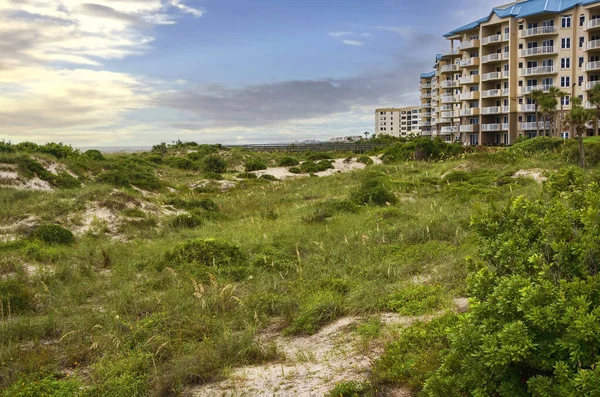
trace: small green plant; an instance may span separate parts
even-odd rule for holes
[[[0,318],[4,318],[12,314],[19,314],[33,309],[34,305],[34,295],[30,289],[23,283],[19,281],[10,279],[8,280],[0,280]]]
[[[204,223],[203,219],[199,216],[195,214],[179,214],[170,221],[170,226],[178,228],[194,228],[200,226]]]
[[[265,180],[272,181],[278,181],[278,180],[275,176],[268,174],[262,174],[260,178]]]
[[[376,173],[367,173],[358,189],[351,192],[350,199],[355,203],[361,205],[378,205],[380,206],[398,203],[397,197],[385,186],[382,176]]]
[[[241,179],[257,179],[258,177],[257,175],[251,172],[245,172],[237,174],[237,177]]]
[[[357,159],[357,162],[367,165],[372,165],[374,162],[370,157],[366,156],[362,156]]]
[[[388,298],[387,308],[402,315],[407,315],[407,316],[428,314],[442,308],[444,302],[442,292],[439,287],[424,285],[411,285],[411,286],[395,292]]]
[[[212,155],[208,155],[203,158],[201,164],[202,171],[207,172],[220,174],[225,172],[227,168],[227,162],[219,155],[214,154]]]
[[[299,160],[293,157],[289,156],[284,156],[279,160],[278,165],[281,167],[289,167],[296,166],[300,164]]]
[[[339,294],[329,291],[323,291],[317,293],[309,298],[304,304],[300,306],[299,312],[297,316],[293,321],[287,332],[293,334],[312,334],[316,332],[323,326],[342,316],[345,312],[342,298]]]
[[[92,160],[98,161],[102,161],[106,160],[106,159],[99,150],[92,149],[85,151],[83,154],[83,156],[88,158]]]
[[[267,169],[267,165],[265,161],[259,158],[254,157],[245,161],[244,166],[245,171],[248,172],[263,170]]]
[[[168,157],[163,159],[163,163],[171,167],[180,169],[185,170],[197,170],[198,166],[192,161],[187,158],[181,157]]]
[[[163,259],[163,263],[170,265],[177,265],[191,263],[206,266],[230,266],[241,265],[245,260],[245,256],[237,246],[226,241],[215,239],[195,239],[179,245],[165,253]]]
[[[48,244],[54,244],[69,245],[74,243],[75,239],[74,235],[70,230],[66,229],[59,225],[55,224],[45,224],[37,227],[30,235],[31,238],[39,240],[44,242]]]
[[[370,382],[364,382],[348,381],[339,383],[329,392],[328,397],[368,397],[375,396],[376,394],[374,389]]]
[[[0,393],[0,397],[79,397],[84,395],[83,383],[76,377],[67,378],[62,374],[52,374],[50,375],[32,374],[19,379],[4,391]]]
[[[290,167],[288,171],[293,174],[298,174],[302,173],[302,172],[301,168],[297,167]]]

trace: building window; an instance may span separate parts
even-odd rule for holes
[[[561,87],[569,87],[570,85],[570,77],[566,76],[562,76],[560,82],[561,80]]]
[[[583,67],[584,59],[584,57],[579,57],[579,68]]]
[[[571,39],[569,38],[562,38],[561,41],[561,48],[564,49],[570,49],[571,47]]]
[[[561,24],[562,28],[570,28],[571,26],[571,16],[569,15],[567,16],[563,16],[561,20]]]
[[[582,48],[584,43],[585,38],[584,37],[580,37],[579,40],[579,48]]]
[[[584,26],[585,20],[585,16],[586,15],[582,14],[580,16],[579,23],[579,27]]]
[[[561,69],[570,69],[570,58],[562,58],[561,61]]]
[[[584,78],[583,76],[579,76],[578,79],[578,85],[580,88],[583,84]]]
[[[566,96],[561,98],[561,102],[563,106],[568,106],[570,103],[570,97],[568,96]]]

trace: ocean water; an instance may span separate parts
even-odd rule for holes
[[[151,150],[153,146],[129,146],[111,147],[107,147],[98,146],[94,147],[76,147],[83,152],[87,150],[93,149],[98,150],[103,153],[129,153],[146,152]]]

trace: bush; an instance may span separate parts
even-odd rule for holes
[[[298,174],[302,173],[302,170],[298,167],[290,167],[288,171],[293,174]]]
[[[511,146],[508,150],[515,152],[526,153],[552,152],[556,150],[562,146],[566,141],[560,138],[544,137],[534,137],[536,138],[526,139]]]
[[[99,150],[91,149],[84,152],[83,155],[84,156],[92,160],[97,161],[103,161],[106,159],[105,158]]]
[[[264,179],[270,181],[278,181],[278,180],[275,176],[268,174],[264,174],[259,178]]]
[[[75,239],[74,235],[71,231],[66,229],[59,225],[55,224],[45,224],[47,225],[42,225],[33,230],[30,236],[31,238],[40,240],[48,244],[57,244],[68,245],[74,243]]]
[[[98,362],[93,365],[93,370],[91,374],[94,384],[86,395],[95,396],[142,396],[148,394],[149,381],[153,360],[152,354],[144,352],[131,351],[126,355],[122,357],[116,357],[113,355],[106,355]]]
[[[314,152],[316,153],[312,153],[307,156],[307,159],[311,161],[328,160],[333,158],[330,154],[322,152]]]
[[[267,169],[267,165],[265,161],[259,158],[251,158],[247,160],[246,160],[244,164],[244,168],[246,172],[256,171],[263,170]]]
[[[0,396],[5,397],[76,397],[85,395],[83,388],[83,383],[76,378],[67,378],[62,374],[55,374],[44,376],[40,374],[29,375],[17,380],[14,384],[2,392],[0,392]]]
[[[351,201],[359,205],[380,205],[378,206],[397,203],[398,198],[384,185],[381,174],[371,173],[367,173],[358,189],[351,192],[350,197]]]
[[[156,174],[152,163],[140,159],[129,157],[117,160],[106,165],[107,170],[99,174],[96,178],[96,182],[109,184],[118,187],[131,187],[132,185],[142,189],[153,190],[158,190],[162,185]]]
[[[16,280],[10,279],[8,280],[0,280],[0,317],[3,318],[11,314],[17,314],[33,310],[34,295],[26,285]]]
[[[299,160],[296,159],[296,158],[289,156],[283,156],[279,161],[278,165],[281,167],[287,167],[296,166],[300,164]]]
[[[190,240],[164,253],[163,262],[170,265],[193,264],[212,267],[233,266],[238,266],[243,264],[245,257],[237,246],[226,241],[214,239],[198,239],[194,240]]]
[[[251,172],[245,172],[237,174],[237,177],[241,179],[257,179],[258,177],[257,175]]]
[[[188,159],[183,157],[168,157],[163,159],[163,163],[173,168],[185,170],[197,170],[198,167],[195,163]]]
[[[170,221],[170,226],[178,228],[194,228],[203,225],[203,219],[199,216],[195,214],[181,214],[176,216]]]
[[[404,289],[394,292],[388,299],[387,308],[402,315],[411,316],[427,314],[431,313],[442,308],[443,302],[443,297],[440,288],[426,285],[412,285]]]
[[[366,156],[362,156],[357,159],[357,161],[360,163],[367,165],[372,165],[374,162],[370,157]]]
[[[308,301],[301,305],[297,316],[287,330],[288,333],[295,334],[303,333],[304,334],[313,334],[318,331],[321,327],[331,322],[344,314],[346,309],[343,306],[342,297],[338,294],[328,291],[322,291],[310,297]]]
[[[429,138],[424,137],[413,139],[404,143],[397,143],[385,149],[382,158],[383,162],[387,164],[399,161],[414,160],[439,160],[454,157],[460,154],[465,150],[462,145],[457,143],[449,144],[437,139],[433,140]]]
[[[204,157],[202,161],[202,170],[205,172],[215,173],[220,174],[225,172],[227,168],[227,164],[225,160],[221,156],[217,155],[209,155]]]
[[[369,382],[360,382],[351,381],[347,382],[343,382],[339,383],[329,392],[328,397],[368,397],[376,395],[374,390],[372,386]]]
[[[15,148],[14,147],[11,143],[4,140],[0,140],[0,153],[11,153],[15,152]]]

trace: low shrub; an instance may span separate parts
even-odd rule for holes
[[[106,159],[99,150],[92,149],[85,151],[83,154],[83,156],[95,161],[102,161],[106,160]]]
[[[370,157],[366,156],[362,156],[357,159],[357,161],[360,163],[367,165],[372,165],[374,162]]]
[[[143,352],[137,352],[133,351],[128,354],[121,357],[115,357],[112,355],[106,355],[98,362],[94,364],[90,375],[94,382],[93,385],[86,395],[93,396],[142,396],[148,394],[150,375],[153,362],[152,354]]]
[[[328,169],[332,169],[335,168],[331,162],[327,160],[322,160],[317,163],[313,161],[305,161],[300,165],[300,169],[302,173],[314,173],[324,171]]]
[[[6,280],[0,280],[0,317],[3,318],[11,314],[17,314],[33,310],[34,294],[24,283],[13,279]]]
[[[241,179],[257,179],[258,177],[257,175],[251,172],[245,172],[237,174],[237,177]]]
[[[199,216],[195,214],[180,214],[171,219],[170,224],[172,227],[179,228],[194,228],[203,225],[203,219]]]
[[[384,185],[383,178],[380,174],[374,173],[367,173],[363,178],[361,185],[358,188],[351,192],[350,197],[351,201],[359,205],[377,205],[381,206],[390,204],[394,204],[398,202],[397,197]]]
[[[288,169],[289,172],[293,174],[298,174],[302,173],[302,170],[298,167],[292,167]]]
[[[329,323],[343,315],[345,311],[342,298],[339,294],[329,291],[321,291],[310,297],[305,303],[300,306],[298,314],[286,332],[292,334],[313,334],[318,331],[321,327]]]
[[[11,143],[4,140],[0,140],[0,153],[13,153],[15,152],[15,148],[14,147]]]
[[[268,174],[264,174],[259,178],[271,181],[278,181],[278,180],[275,176]]]
[[[154,164],[140,158],[130,157],[126,157],[109,163],[104,167],[107,169],[96,177],[96,182],[103,183],[118,187],[131,187],[132,185],[142,189],[151,190],[157,190],[161,188],[162,184],[156,175],[154,168]]]
[[[194,264],[211,267],[234,266],[242,265],[245,261],[245,257],[238,246],[224,240],[212,239],[194,239],[179,245],[165,253],[163,258],[163,262],[168,265]]]
[[[368,382],[363,382],[349,381],[339,383],[329,392],[328,397],[368,397],[375,396],[376,393],[372,385]]]
[[[41,225],[34,229],[30,235],[31,238],[40,240],[48,244],[55,244],[68,245],[74,243],[75,239],[74,235],[70,230],[66,229],[59,225],[55,224],[44,224],[46,225]]]
[[[195,198],[189,199],[184,199],[178,196],[166,198],[164,202],[167,205],[171,205],[176,208],[186,210],[202,209],[206,211],[213,212],[218,212],[219,208],[217,204],[212,200],[208,198],[196,199]]]
[[[383,162],[387,164],[399,161],[414,160],[437,160],[455,157],[460,154],[465,150],[462,145],[457,143],[449,144],[444,142],[440,139],[432,139],[424,137],[413,139],[407,142],[397,143],[385,149],[382,158]]]
[[[225,172],[227,168],[227,162],[219,155],[214,154],[212,155],[208,155],[203,158],[201,162],[201,167],[202,171],[209,173],[215,173],[220,174]]]
[[[536,138],[526,139],[520,142],[513,144],[508,150],[515,152],[525,153],[529,153],[550,152],[554,151],[561,147],[565,142],[562,138],[542,137],[534,137]]]
[[[185,170],[197,170],[198,166],[192,161],[186,158],[182,157],[168,157],[163,159],[163,163],[173,168]]]
[[[326,160],[333,159],[333,158],[329,153],[321,152],[316,152],[308,155],[307,158],[308,160],[313,161]]]
[[[278,165],[281,167],[287,167],[296,166],[300,164],[299,160],[293,157],[289,156],[284,156],[279,160]]]
[[[267,169],[267,165],[265,161],[259,158],[253,158],[249,159],[245,161],[244,166],[245,171],[247,172],[263,170]]]
[[[424,285],[411,285],[411,286],[395,292],[388,297],[387,308],[402,315],[410,316],[428,314],[433,312],[442,308],[444,303],[442,291],[439,287]]]
[[[19,379],[5,390],[0,393],[0,397],[77,397],[85,395],[83,384],[80,380],[75,377],[66,377],[62,374],[56,374],[47,375],[35,374],[25,376]]]

